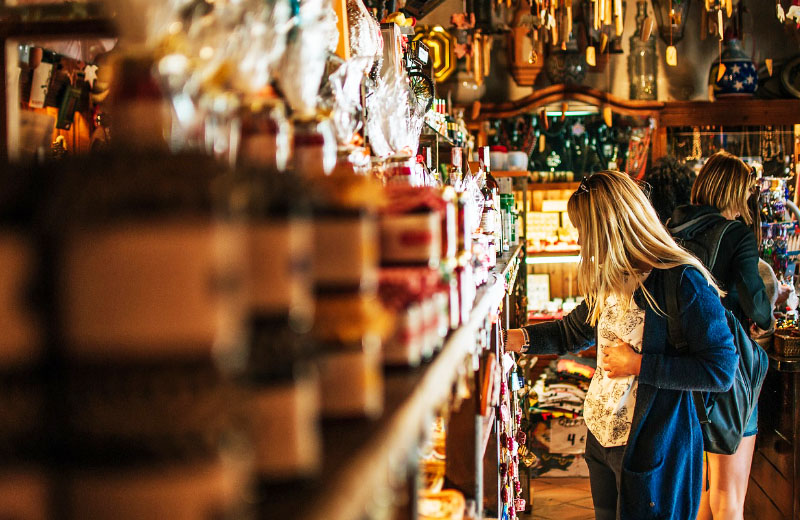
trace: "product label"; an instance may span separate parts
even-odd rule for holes
[[[242,159],[249,164],[266,168],[275,168],[281,170],[286,168],[285,153],[279,154],[277,135],[264,133],[242,137],[240,152]],[[279,166],[279,157],[283,161]]]
[[[321,388],[325,389],[322,393],[322,404],[323,414],[327,417],[377,417],[383,411],[384,390],[380,340],[373,337],[365,337],[363,351],[348,351],[327,353],[322,357],[320,365]]]
[[[441,227],[442,231],[442,258],[454,258],[457,252],[457,213],[455,204],[452,202],[448,202],[445,208],[444,216]]]
[[[60,290],[62,315],[66,338],[73,353],[90,357],[139,357],[149,359],[193,353],[201,350],[232,348],[240,332],[245,301],[243,297],[243,237],[240,230],[209,222],[167,222],[111,227],[77,233],[66,244]]]
[[[43,108],[52,76],[53,64],[41,60],[38,66],[34,69],[29,102],[30,108]]]
[[[442,248],[441,243],[441,227],[438,213],[431,212],[420,214],[394,215],[386,215],[381,218],[381,256],[384,263],[418,263],[433,266],[438,265]]]
[[[73,510],[65,516],[71,518],[112,518],[116,520],[161,519],[212,520],[225,517],[242,504],[248,486],[246,466],[239,461],[219,461],[202,464],[114,472],[110,471],[87,472],[73,476],[69,490],[69,503]]]
[[[377,282],[377,232],[375,220],[364,216],[342,217],[326,216],[314,220],[315,257],[314,262],[314,275],[317,286],[365,286],[374,287]]]
[[[0,322],[2,329],[0,336],[0,368],[31,363],[39,357],[41,349],[40,327],[35,318],[31,302],[26,299],[32,280],[35,257],[31,246],[21,235],[0,231]]]
[[[0,509],[3,518],[29,520],[46,520],[53,517],[48,513],[48,505],[50,501],[48,481],[43,472],[35,469],[14,469],[4,468],[0,473]]]
[[[313,299],[313,275],[311,266],[313,250],[313,229],[310,220],[288,219],[288,220],[251,224],[248,229],[248,250],[249,290],[252,306],[260,312],[275,313],[299,312],[308,314],[312,313]]]
[[[282,385],[270,386],[254,389],[249,413],[251,433],[254,440],[256,471],[266,478],[289,478],[312,474],[318,467],[321,460],[321,441],[318,421],[320,400],[318,379],[314,377],[307,377]]]

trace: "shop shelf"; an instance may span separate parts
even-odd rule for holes
[[[519,177],[528,177],[530,172],[522,170],[516,171],[518,170],[500,170],[496,171],[491,171],[492,175],[496,178]]]
[[[384,412],[378,420],[359,419],[327,421],[323,422],[323,455],[321,475],[318,479],[299,484],[276,486],[267,490],[274,518],[287,517],[314,520],[345,520],[364,517],[373,501],[386,490],[403,483],[403,476],[415,455],[414,451],[421,433],[438,407],[449,399],[454,382],[465,357],[475,349],[475,335],[489,314],[497,310],[505,296],[505,274],[522,251],[522,245],[500,258],[489,282],[480,288],[469,321],[451,333],[442,349],[431,361],[413,369],[390,369],[385,372],[385,397]]]
[[[441,133],[432,126],[426,122],[425,125],[430,133],[434,134],[443,142],[452,146],[455,146],[455,142],[451,139],[445,135]]]
[[[531,190],[577,190],[580,185],[580,182],[532,182],[527,186]]]
[[[495,421],[495,407],[490,407],[488,414],[483,419],[481,441],[482,439],[481,454],[481,458],[485,457],[486,452],[489,441]]]

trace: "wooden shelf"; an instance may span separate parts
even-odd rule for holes
[[[626,115],[649,117],[657,116],[660,110],[664,108],[665,103],[657,101],[641,101],[624,99],[603,91],[580,85],[557,84],[542,89],[538,89],[530,95],[517,100],[499,103],[483,103],[478,117],[473,123],[493,119],[514,117],[523,114],[529,114],[546,105],[571,100],[579,101],[597,106],[609,106],[614,112]],[[465,113],[470,113],[468,109]]]
[[[436,135],[442,142],[451,146],[456,146],[453,140],[441,133],[432,126],[425,121],[425,127],[431,135]]]
[[[385,397],[384,412],[378,420],[363,419],[327,421],[323,422],[323,461],[319,478],[305,483],[267,487],[269,508],[275,517],[329,520],[345,520],[364,517],[371,502],[392,486],[402,482],[411,464],[416,464],[416,448],[420,435],[437,408],[450,398],[454,382],[466,356],[474,351],[476,333],[491,312],[498,308],[505,295],[505,272],[512,264],[512,260],[523,251],[521,245],[500,258],[489,282],[480,288],[469,321],[451,333],[442,349],[431,361],[413,369],[386,369],[385,374]]]
[[[491,174],[496,178],[521,177],[529,177],[530,172],[526,171],[506,170],[499,170],[497,171],[492,171]]]
[[[580,182],[531,182],[528,186],[529,190],[534,190],[532,191],[541,190],[577,190],[580,185]]]
[[[527,257],[547,257],[551,256],[555,257],[560,256],[569,256],[578,255],[580,252],[580,248],[575,248],[575,249],[552,251],[543,251],[527,250]]]
[[[796,99],[786,99],[766,100],[756,99],[726,98],[712,102],[708,101],[672,101],[665,103],[663,108],[660,112],[658,123],[660,127],[673,127],[701,125],[734,126],[765,125],[792,125],[800,122],[800,102]]]

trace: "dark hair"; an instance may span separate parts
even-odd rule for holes
[[[670,218],[675,208],[682,205],[690,203],[692,186],[696,177],[695,173],[686,165],[680,162],[674,156],[666,156],[657,160],[646,172],[645,179],[652,187],[650,200],[660,220],[664,223]]]

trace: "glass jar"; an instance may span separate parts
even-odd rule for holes
[[[654,100],[658,98],[657,90],[658,60],[655,35],[651,33],[647,41],[642,41],[641,30],[643,23],[647,16],[647,2],[643,0],[637,2],[636,30],[630,39],[629,68],[630,100]]]

